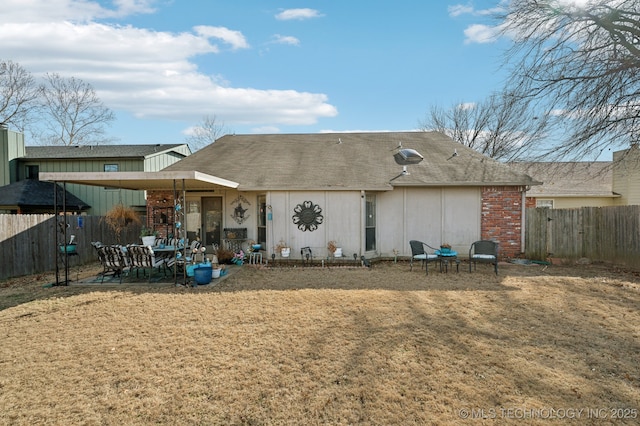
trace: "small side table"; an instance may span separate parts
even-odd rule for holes
[[[455,251],[443,252],[440,250],[436,250],[435,253],[440,260],[441,273],[444,270],[445,273],[447,273],[449,264],[453,266],[454,262],[456,266],[456,272],[459,272],[459,267],[460,261],[457,257],[458,253]]]
[[[261,251],[252,251],[249,255],[249,264],[262,264],[263,262],[263,255]]]

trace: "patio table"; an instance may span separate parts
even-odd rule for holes
[[[441,250],[435,250],[435,254],[437,255],[440,260],[440,265],[441,273],[443,270],[448,273],[448,267],[449,263],[455,263],[456,267],[456,272],[459,272],[459,268],[460,260],[457,258],[458,254],[457,252],[452,250],[445,252]]]

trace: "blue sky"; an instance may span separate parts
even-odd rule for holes
[[[476,102],[499,89],[506,74],[501,68],[506,41],[492,39],[488,12],[499,5],[501,0],[454,1],[378,0],[361,1],[181,0],[4,0],[0,13],[0,59],[16,61],[37,77],[49,71],[91,82],[103,102],[117,113],[117,119],[107,130],[121,144],[154,143],[183,143],[190,129],[206,115],[213,116],[231,133],[298,133],[414,130],[433,104],[448,107],[458,102]]]

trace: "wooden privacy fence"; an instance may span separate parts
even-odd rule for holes
[[[56,269],[58,243],[62,241],[57,234],[56,217],[52,215],[20,215],[0,214],[0,251],[3,255],[0,264],[0,281],[8,278],[52,271]],[[67,216],[67,242],[71,235],[75,235],[76,249],[78,256],[69,256],[69,262],[71,269],[80,264],[98,260],[90,242],[100,241],[104,244],[114,244],[118,242],[112,230],[101,220],[102,216]],[[139,242],[140,226],[135,224],[127,227],[120,236],[120,240],[123,244]],[[64,269],[64,264],[59,264]],[[63,220],[59,216],[58,221]]]
[[[598,207],[586,207],[574,209],[559,209],[531,208],[526,210],[526,231],[525,250],[527,258],[537,260],[544,260],[550,257],[573,260],[583,258],[640,268],[640,205],[632,206]]]

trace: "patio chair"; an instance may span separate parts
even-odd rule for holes
[[[128,266],[124,253],[120,247],[121,246],[114,246],[94,245],[100,262],[103,268],[101,283],[103,283],[105,275],[109,272],[113,272],[113,277],[118,277],[121,284],[124,271]]]
[[[163,275],[166,276],[164,268],[165,264],[165,259],[161,258],[156,258],[152,248],[149,246],[135,245],[129,245],[127,248],[128,255],[131,262],[131,269],[136,271],[136,277],[139,277],[139,271],[142,270],[145,277],[146,273],[146,269],[149,269],[149,282],[151,282],[151,278],[153,273],[153,269],[156,268],[159,272],[162,268]]]
[[[159,238],[156,238],[154,243],[154,247],[157,247],[162,246],[167,244],[167,238],[163,238],[157,237]]]
[[[423,242],[416,240],[410,240],[411,253],[412,252],[410,263],[410,272],[412,269],[414,260],[420,260],[421,264],[425,266],[426,274],[428,274],[428,262],[434,262],[439,261],[439,257],[434,253],[428,253],[425,247],[435,251],[436,249]]]
[[[494,265],[494,269],[496,276],[498,273],[498,242],[487,240],[480,240],[471,244],[469,251],[469,271],[472,272],[472,263],[474,272],[476,268],[476,263],[486,263]]]
[[[201,242],[199,240],[195,240],[190,243],[189,248],[183,253],[179,252],[179,256],[173,257],[166,259],[166,265],[169,269],[178,268],[176,272],[181,270],[187,262],[191,262],[192,260],[196,260],[199,253],[193,253],[193,250],[199,250],[201,246]],[[204,261],[204,255],[202,255],[203,259]]]

